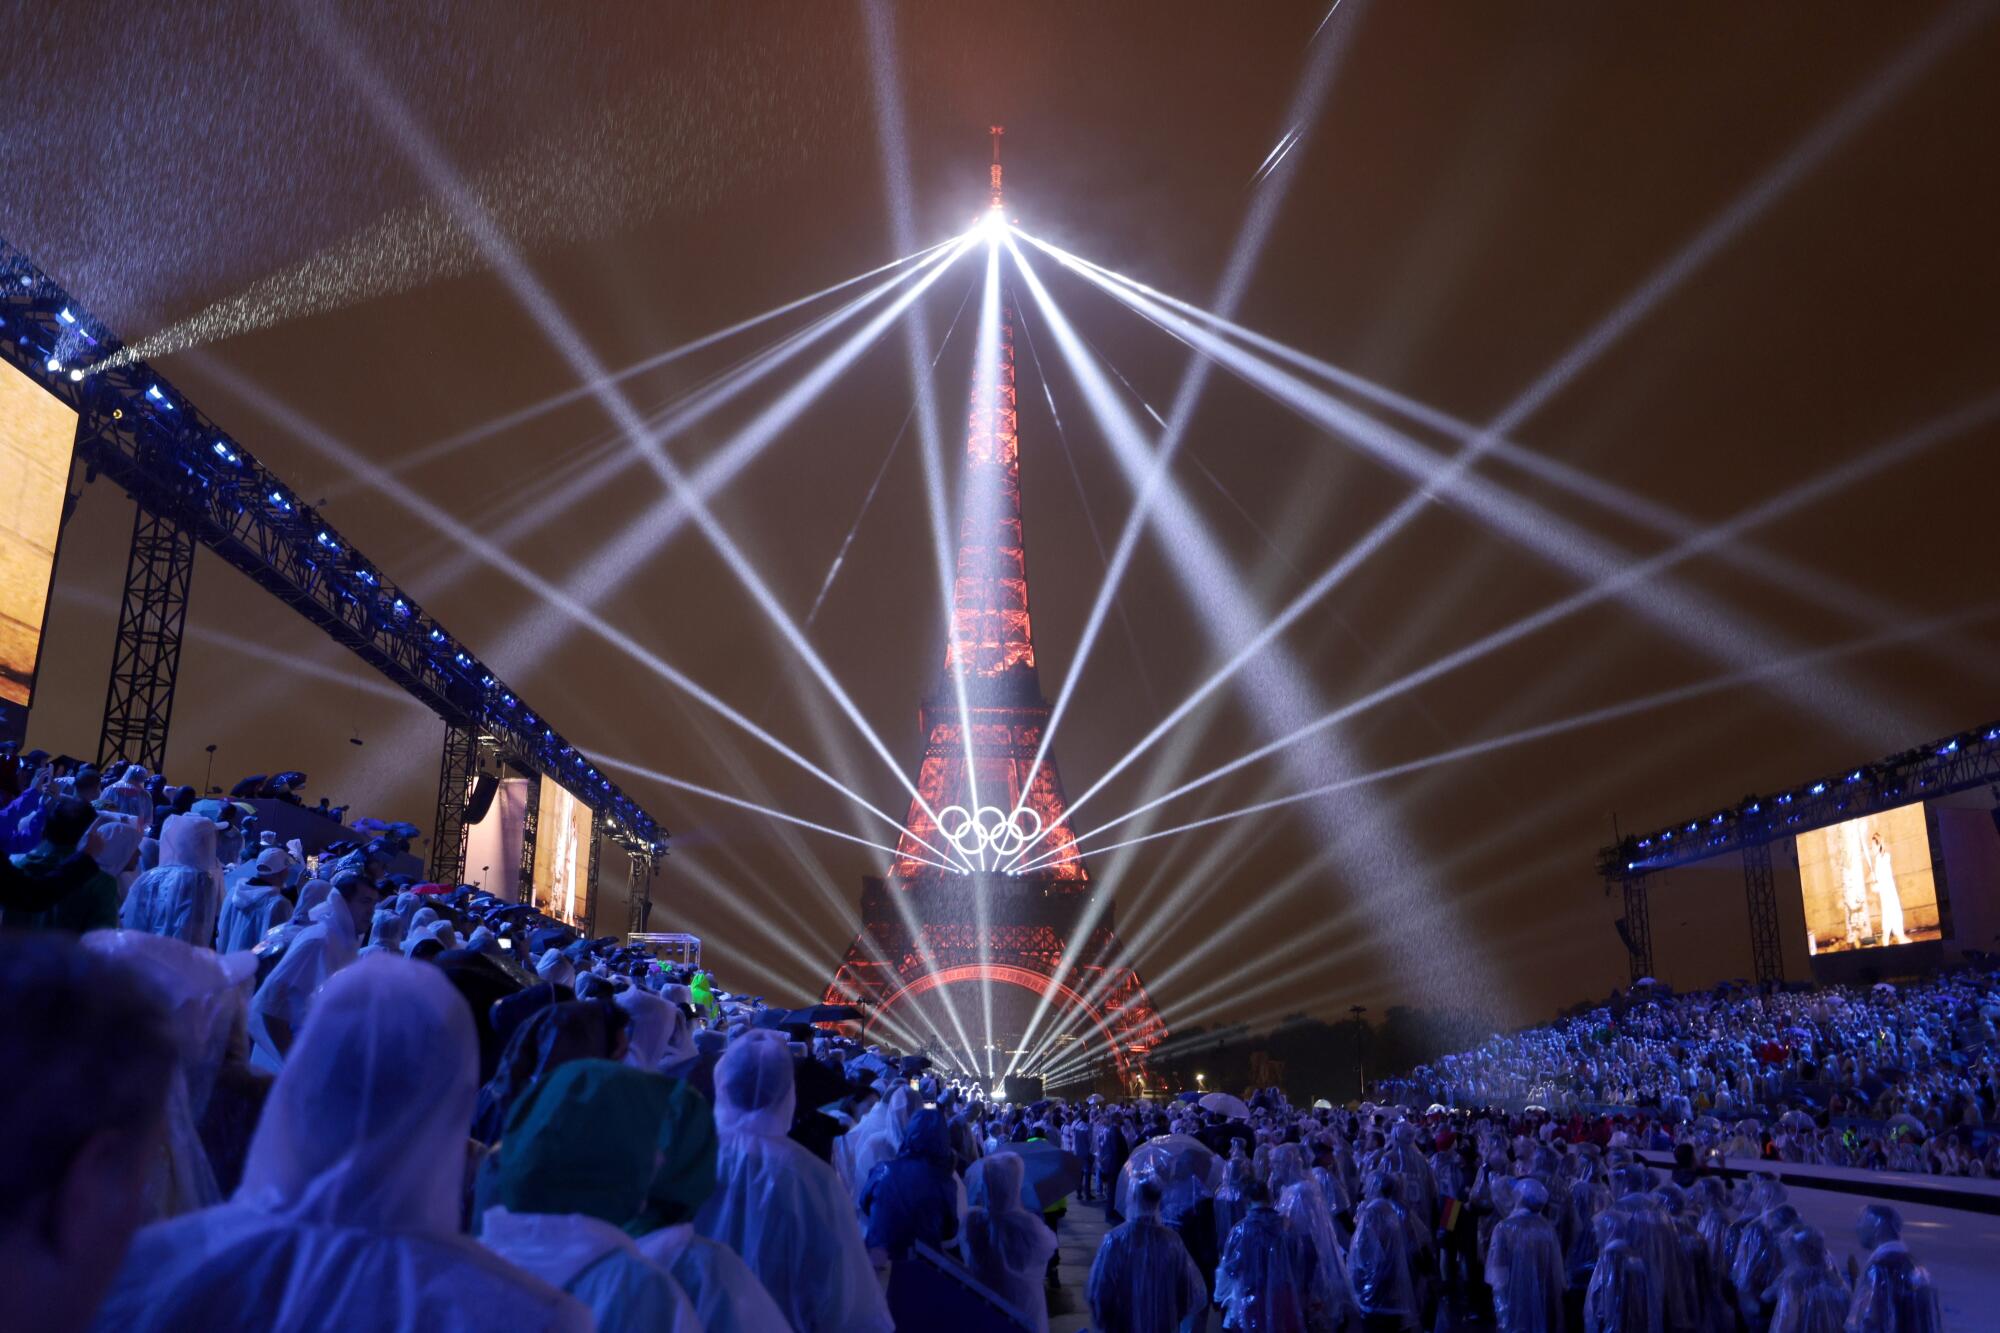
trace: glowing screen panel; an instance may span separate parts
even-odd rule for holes
[[[594,819],[593,811],[544,775],[540,780],[532,885],[535,907],[548,916],[582,929],[588,909],[588,878]]]
[[[1870,949],[1943,938],[1924,806],[1913,804],[1796,836],[1809,949],[1815,954]]]
[[[76,413],[12,366],[0,361],[0,699],[24,708],[31,703],[77,420]]]

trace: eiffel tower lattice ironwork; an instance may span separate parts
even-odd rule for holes
[[[1003,296],[992,341],[975,366],[949,641],[939,681],[919,706],[925,749],[897,855],[885,877],[864,879],[861,930],[826,992],[826,1002],[861,1005],[866,1028],[930,991],[946,986],[1011,985],[1048,998],[1054,1027],[1069,1026],[1109,1049],[1109,1066],[1127,1092],[1142,1091],[1147,1081],[1146,1057],[1167,1034],[1115,933],[1110,902],[1093,905],[1093,884],[1085,861],[1075,851],[1012,875],[1004,867],[1021,845],[1052,851],[1070,847],[1064,790],[1052,753],[1035,763],[1051,708],[1040,687],[1030,623],[1021,509],[1012,310]],[[997,127],[990,208],[1001,208]],[[942,858],[964,861],[970,870],[946,869]]]

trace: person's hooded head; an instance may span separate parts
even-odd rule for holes
[[[184,866],[213,876],[217,872],[217,829],[213,821],[197,815],[176,815],[168,818],[162,827],[160,838],[160,866]]]
[[[575,979],[574,967],[559,951],[548,950],[535,963],[535,971],[541,979],[560,986],[573,987]]]
[[[1801,1224],[1789,1228],[1782,1236],[1782,1246],[1789,1266],[1811,1272],[1818,1272],[1827,1268],[1827,1255],[1825,1239],[1817,1228]]]
[[[407,935],[402,946],[405,956],[429,960],[457,946],[449,922],[437,919],[418,927]]]
[[[98,834],[101,844],[101,854],[95,858],[101,869],[119,880],[121,890],[127,889],[139,870],[140,849],[143,838],[141,826],[131,820],[115,817],[106,817],[99,821],[102,826]]]
[[[489,1080],[481,1116],[482,1132],[501,1133],[514,1105],[531,1088],[564,1065],[581,1059],[620,1060],[625,1048],[625,1015],[609,1003],[569,1001],[538,1008],[512,1032],[493,1079]]]
[[[672,1090],[658,1131],[657,1161],[642,1210],[626,1227],[635,1236],[690,1221],[716,1188],[717,1133],[710,1105],[690,1084],[682,1080],[668,1080]]]
[[[565,1064],[525,1092],[511,1111],[490,1180],[481,1188],[481,1204],[503,1206],[513,1213],[582,1214],[622,1227],[645,1205],[654,1170],[660,1126],[672,1096],[673,1084],[663,1077],[610,1061],[586,1058]]]
[[[1861,1209],[1857,1222],[1857,1237],[1863,1249],[1871,1253],[1882,1244],[1900,1240],[1903,1224],[1900,1213],[1890,1205],[1870,1204]]]
[[[255,864],[255,881],[267,885],[280,884],[292,866],[290,858],[284,849],[276,846],[268,846],[258,853]]]
[[[403,941],[403,924],[401,918],[392,909],[378,907],[371,918],[369,947],[399,952]]]
[[[1524,1211],[1538,1215],[1545,1213],[1549,1203],[1549,1192],[1540,1180],[1531,1177],[1519,1181],[1514,1192],[1514,1202],[1516,1211]]]
[[[898,1150],[898,1157],[925,1160],[935,1165],[950,1166],[954,1160],[947,1119],[941,1111],[934,1109],[921,1109],[913,1116],[905,1127]]]
[[[630,1033],[626,1061],[636,1067],[657,1072],[667,1052],[674,1008],[656,995],[637,986],[618,993],[613,1000],[630,1018]]]
[[[342,870],[335,874],[332,881],[334,891],[348,906],[350,918],[357,921],[369,920],[379,899],[379,893],[372,879],[351,870]]]
[[[736,1135],[772,1138],[785,1137],[792,1123],[796,1105],[793,1062],[785,1041],[774,1034],[753,1031],[732,1042],[714,1070],[715,1102],[714,1117],[718,1133],[725,1137]]]
[[[1025,1159],[1015,1152],[996,1152],[974,1162],[968,1171],[967,1182],[968,1201],[971,1207],[982,1208],[995,1215],[1024,1209],[1023,1194],[1026,1164]]]
[[[371,1233],[402,1232],[454,1237],[458,1232],[466,1137],[477,1090],[476,1044],[471,1020],[462,1001],[436,969],[380,954],[343,969],[326,981],[268,1096],[233,1203],[295,1222],[351,1228]]]

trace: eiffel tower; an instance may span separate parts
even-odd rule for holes
[[[826,1002],[861,1005],[868,1029],[903,1004],[940,987],[1012,986],[1048,1000],[1044,1032],[1071,1028],[1108,1048],[1109,1066],[1128,1095],[1146,1089],[1146,1056],[1167,1034],[1115,934],[1110,901],[1095,905],[1088,867],[1073,847],[1062,781],[1052,753],[1035,762],[1051,711],[1040,685],[1031,631],[1021,508],[1013,309],[1003,293],[994,348],[975,365],[966,449],[966,473],[949,638],[939,679],[919,707],[926,747],[896,856],[885,877],[863,879],[862,929],[826,991]],[[995,127],[990,208],[1001,209],[999,133]],[[1015,851],[1026,846],[1020,873],[1007,873]]]

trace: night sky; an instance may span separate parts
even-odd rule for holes
[[[1026,231],[1207,307],[1301,77],[1330,42],[1340,57],[1324,107],[1269,183],[1288,189],[1234,317],[1270,337],[1472,423],[1489,422],[1729,209],[1742,223],[1510,435],[1517,445],[1702,527],[1727,520],[2000,392],[2000,19],[1995,6],[1346,3],[1322,32],[1322,4],[915,4],[894,10],[914,233],[926,245],[964,229],[984,201],[988,124],[1004,123],[1010,211]],[[893,259],[897,254],[863,11],[848,5],[528,5],[396,5],[39,6],[6,19],[10,113],[0,141],[0,229],[132,344],[161,335],[159,366],[583,748],[884,839],[840,796],[682,698],[632,656],[537,608],[516,581],[465,556],[391,490],[357,484],[343,450],[389,468],[430,444],[575,386],[576,374],[455,223],[412,129],[507,235],[599,360],[620,367]],[[1337,739],[1361,773],[1744,670],[1716,636],[1746,626],[1765,678],[1367,785],[1373,813],[1413,852],[1385,879],[1378,859],[1322,855],[1356,810],[1342,802],[1247,818],[1093,859],[1169,1025],[1417,1002],[1534,1019],[1626,977],[1593,857],[1611,837],[1880,756],[2000,715],[2000,599],[1991,582],[2000,428],[1992,411],[1749,532],[1731,560],[1714,551],[1352,718]],[[239,575],[202,555],[172,731],[172,775],[195,782],[214,743],[217,781],[297,766],[338,803],[431,827],[443,725]],[[699,932],[723,981],[799,1002],[817,994],[852,935],[859,885],[886,857],[613,771],[675,833],[654,923]],[[1203,394],[1172,477],[1241,575],[1240,604],[1263,621],[1411,492],[1407,479],[1221,372]],[[1571,594],[1579,580],[1441,496],[1283,638],[1324,708],[1337,708]],[[605,619],[897,815],[907,797],[691,529],[599,603]],[[714,500],[714,511],[795,618],[805,616],[912,404],[906,346],[894,331]],[[810,636],[907,773],[921,752],[915,704],[935,679],[944,641],[915,438],[897,449]],[[1045,692],[1059,688],[1132,496],[1045,324],[1018,291],[1063,429],[1023,355],[1021,435],[1033,621]],[[1226,657],[1152,530],[1144,540],[1055,743],[1067,789],[1078,794]],[[31,739],[53,750],[94,746],[132,504],[98,483],[66,531]],[[398,473],[398,486],[493,536],[615,440],[614,423],[589,398]],[[1226,687],[1078,817],[1086,830],[1173,775],[1205,772],[1273,735],[1266,699]],[[1045,258],[1035,262],[1066,314],[1145,401],[1166,413],[1190,353]],[[666,493],[642,465],[507,541],[515,558],[557,583]],[[1594,504],[1492,458],[1473,477],[1634,560],[1674,544],[1617,498]],[[1705,931],[1661,899],[1662,975],[1697,983],[1750,970],[1740,904]],[[1301,766],[1263,762],[1160,810],[1159,829],[1298,790]],[[647,413],[801,321],[798,316],[624,384]],[[971,314],[935,371],[948,453],[961,447]],[[670,446],[692,467],[796,378],[795,371]],[[981,272],[963,262],[924,301],[935,342]],[[1841,138],[1798,171],[1782,164],[1832,122]],[[399,135],[362,88],[370,76],[410,117]],[[1886,95],[1855,102],[1899,58],[1919,61]]]

